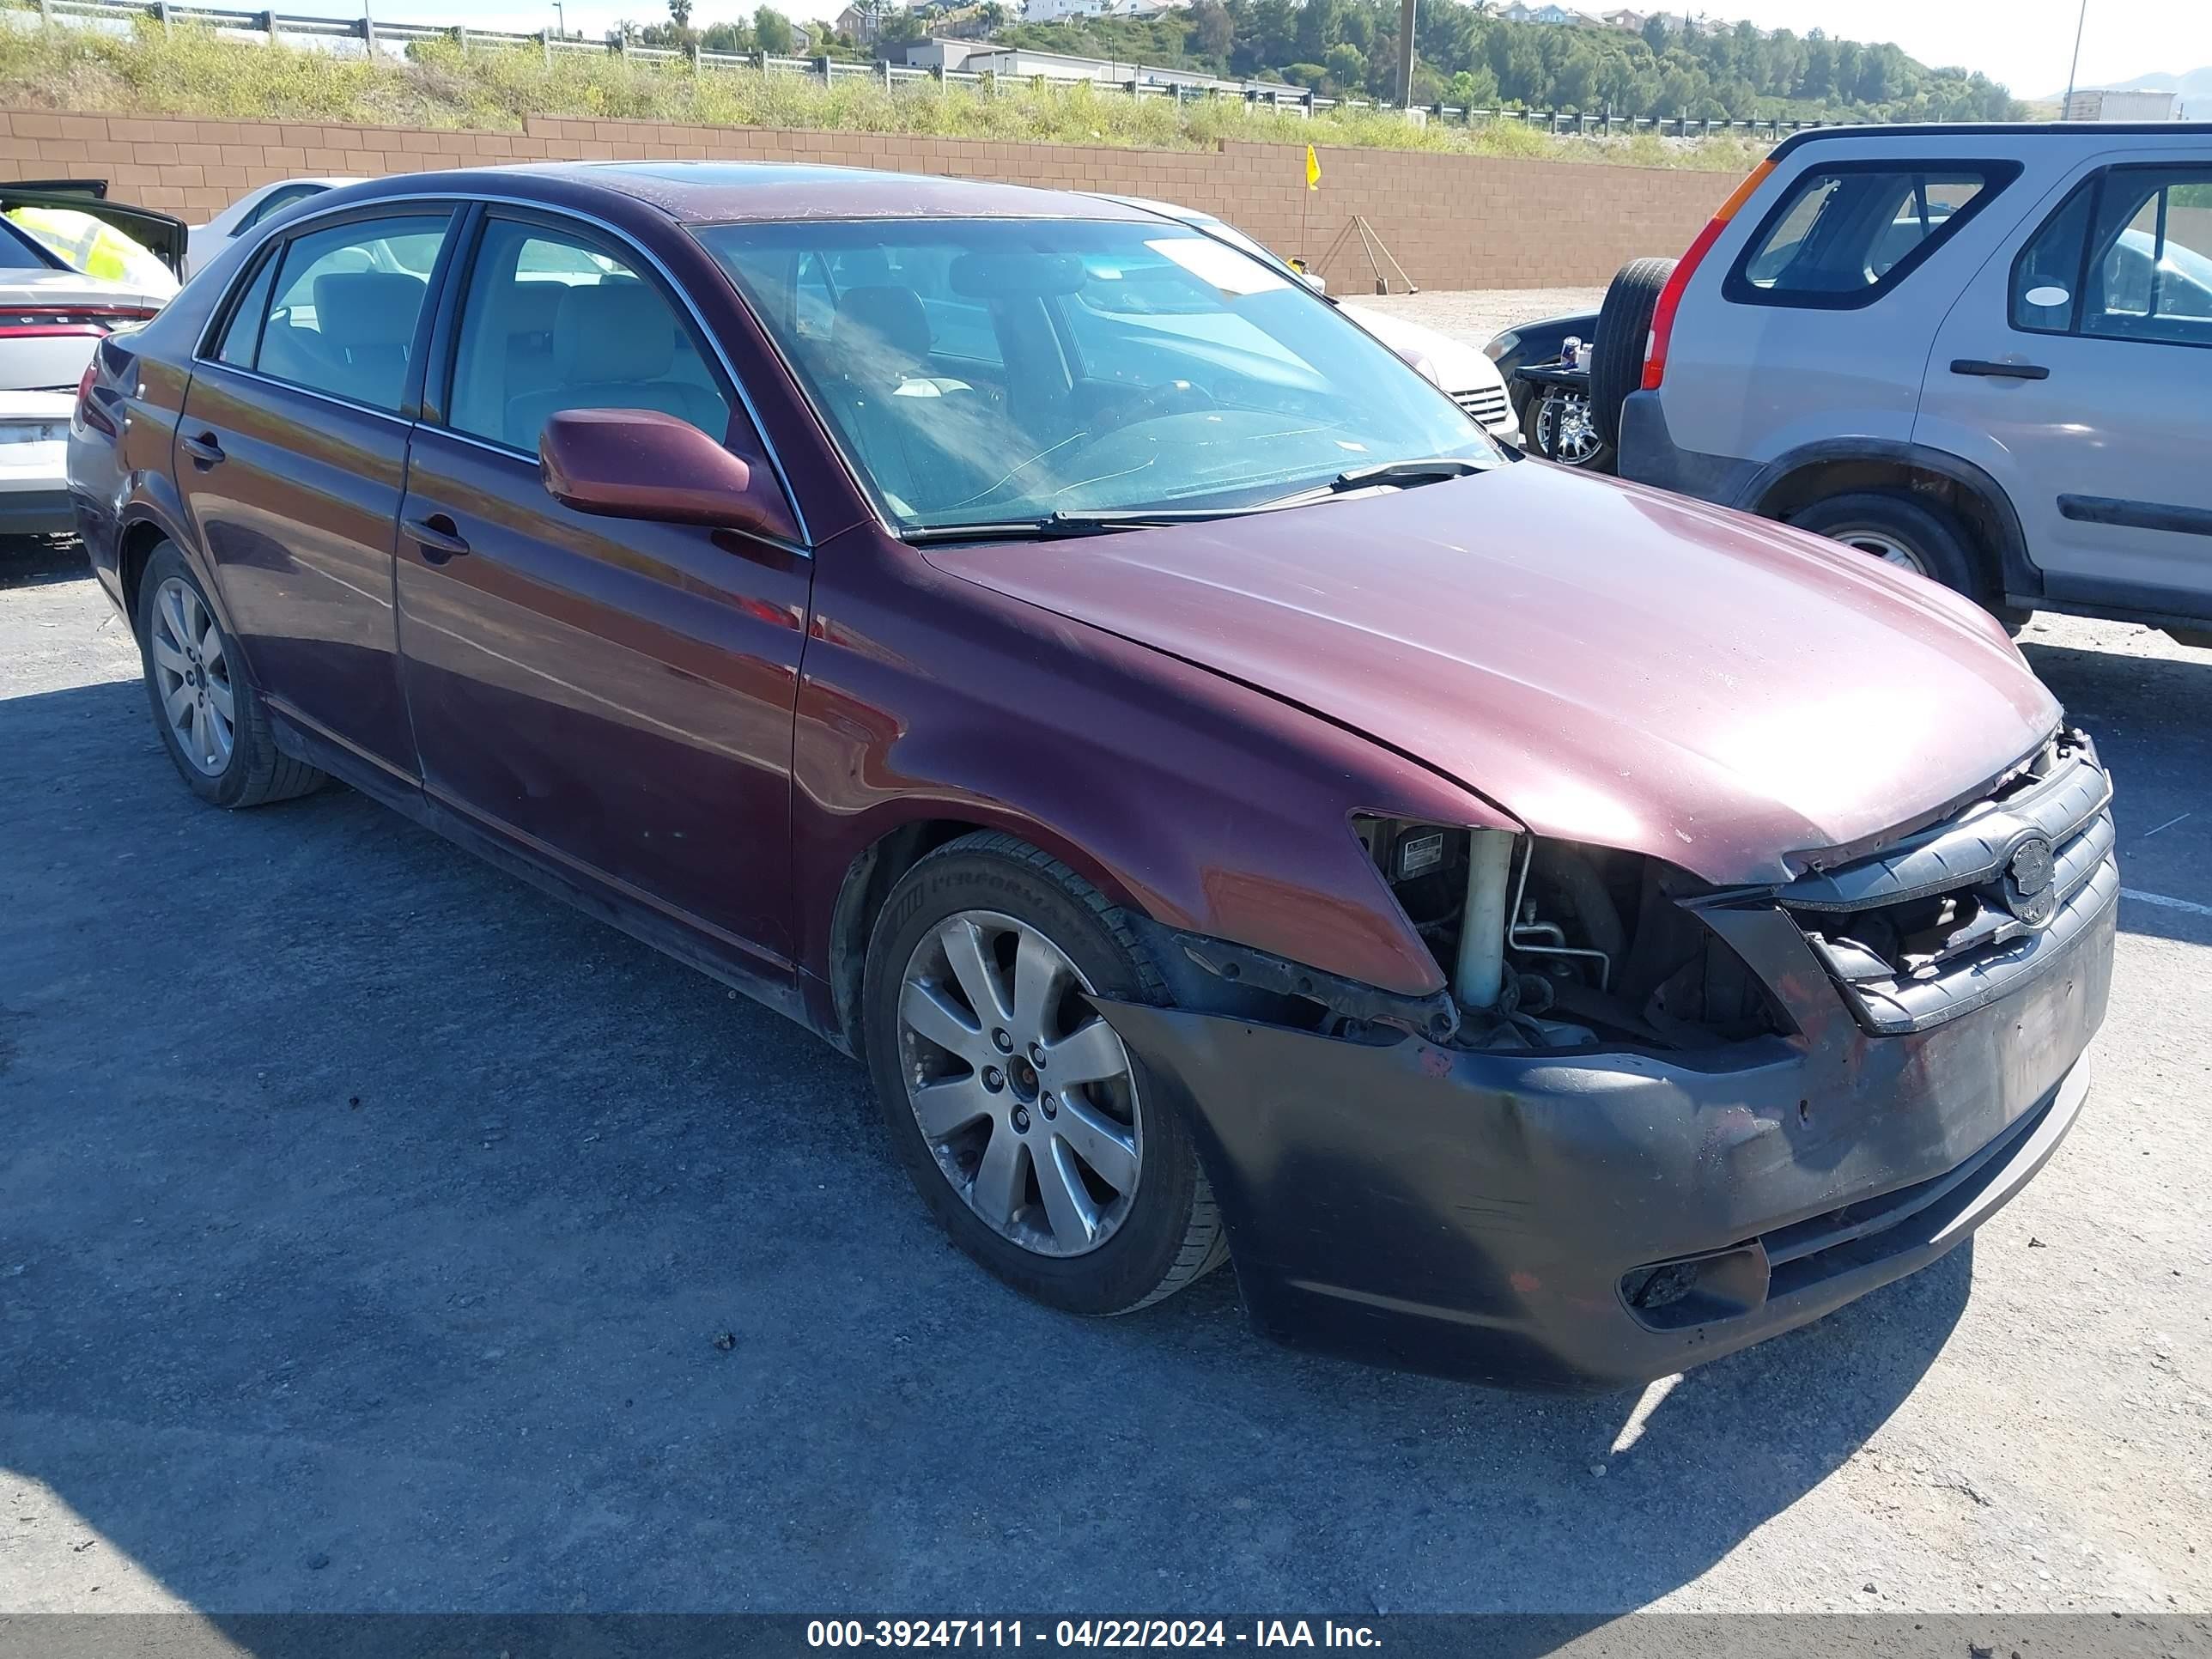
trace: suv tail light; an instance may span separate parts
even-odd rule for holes
[[[1728,224],[1776,167],[1771,157],[1753,168],[1708,222],[1673,270],[1656,301],[1648,337],[1641,385],[1646,390],[1659,388],[1663,379],[1673,327],[1682,295],[1692,274]]]
[[[106,305],[0,308],[0,338],[78,337],[100,339],[123,324],[146,320],[155,314],[153,308]]]

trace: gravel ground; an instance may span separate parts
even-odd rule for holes
[[[0,1610],[1132,1609],[1820,1610],[2204,1613],[2212,1597],[2212,658],[2130,628],[2044,618],[2026,649],[2116,764],[2128,886],[2124,934],[2093,1103],[2054,1162],[1969,1248],[1816,1325],[1633,1398],[1534,1399],[1294,1356],[1248,1334],[1229,1273],[1141,1316],[1083,1324],[1024,1304],[949,1249],[880,1144],[859,1071],[789,1026],[343,790],[238,816],[200,806],[176,779],[151,727],[131,641],[70,554],[10,555],[0,594]]]
[[[1508,327],[1556,316],[1598,312],[1604,298],[1604,288],[1562,288],[1534,289],[1450,291],[1435,290],[1390,296],[1344,295],[1355,303],[1393,314],[1481,346]]]

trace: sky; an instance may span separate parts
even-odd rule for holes
[[[2024,98],[2046,97],[2064,88],[2080,0],[1667,0],[1667,9],[1686,6],[1731,21],[1744,17],[1765,27],[1824,28],[1832,36],[1872,42],[1892,41],[1926,64],[1978,69]],[[2153,72],[2180,73],[2212,64],[2212,0],[2088,0],[2081,48],[2080,85],[2092,86]],[[553,21],[553,6],[495,0],[373,0],[377,13],[401,21],[462,21],[489,28],[533,31]],[[568,0],[565,21],[570,29],[597,34],[625,16],[640,23],[660,20],[666,0]],[[694,0],[693,21],[699,25],[750,15],[756,0]],[[787,0],[778,8],[799,18],[835,15],[845,0]],[[358,15],[359,0],[292,0],[287,9]]]

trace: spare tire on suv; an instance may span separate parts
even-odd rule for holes
[[[1621,267],[1607,290],[1599,316],[1590,369],[1590,416],[1595,429],[1607,445],[1619,444],[1621,408],[1627,396],[1640,385],[1647,341],[1659,295],[1678,262],[1673,258],[1644,258]]]

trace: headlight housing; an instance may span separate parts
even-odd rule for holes
[[[1664,1048],[1711,1046],[1790,1029],[1766,988],[1695,910],[1702,885],[1674,867],[1640,854],[1492,830],[1364,816],[1354,820],[1356,832],[1406,915],[1443,968],[1467,1017],[1466,1040],[1492,1047],[1559,1047],[1625,1041]],[[1482,933],[1468,939],[1470,915]]]

